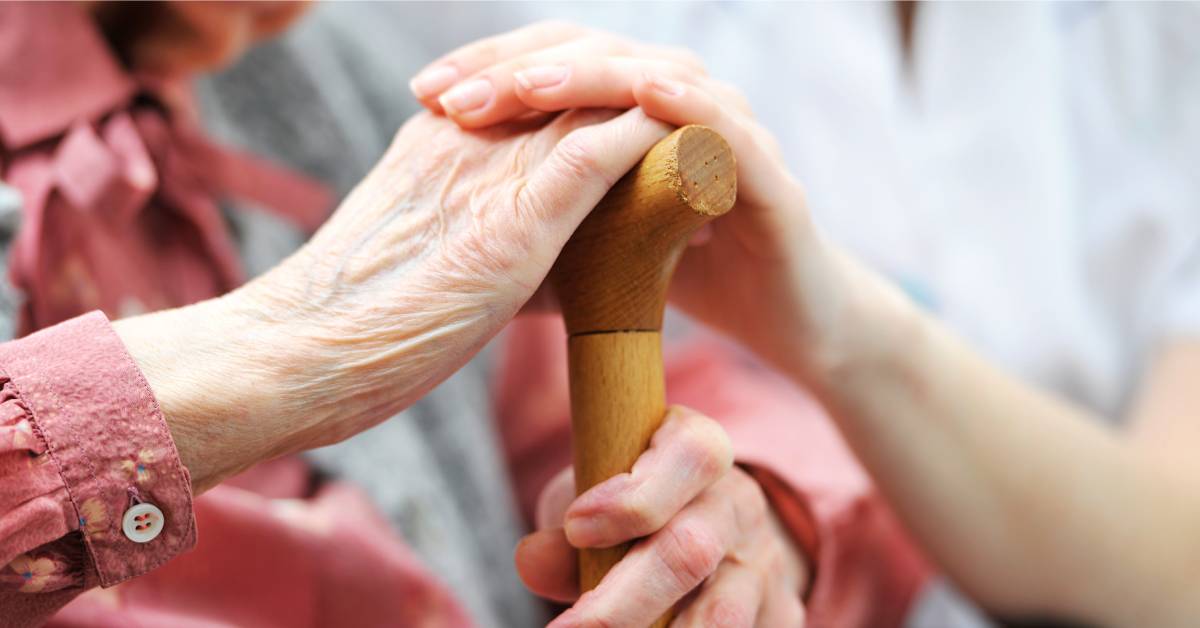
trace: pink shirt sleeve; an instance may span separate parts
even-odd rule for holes
[[[900,625],[930,570],[824,412],[809,395],[724,342],[700,333],[665,354],[668,401],[688,405],[721,422],[734,442],[738,462],[760,482],[778,514],[809,559],[813,574],[807,599],[809,626],[880,627]],[[531,520],[537,496],[551,477],[570,462],[569,404],[562,323],[553,317],[525,317],[510,325],[506,332],[497,392],[499,428],[523,513]]]
[[[162,415],[147,383],[102,313],[90,313],[0,346],[0,566],[0,614],[18,625],[37,625],[77,594],[96,585],[108,587],[147,572],[196,544],[190,477],[180,461]],[[162,529],[153,539],[136,542],[122,529],[127,510],[138,504],[152,504],[163,514]],[[145,518],[133,525],[149,525]]]

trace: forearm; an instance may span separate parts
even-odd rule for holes
[[[408,290],[402,303],[388,307],[349,307],[321,296],[298,294],[281,286],[306,285],[295,277],[319,277],[326,267],[307,263],[314,258],[303,250],[276,269],[231,294],[188,306],[118,321],[113,326],[147,380],[161,408],[183,463],[191,473],[194,492],[201,492],[261,461],[343,440],[398,413],[463,364],[489,336],[476,308],[438,306],[450,291]],[[345,284],[327,279],[344,295],[356,296]],[[464,329],[448,339],[446,329]]]
[[[1085,412],[1023,384],[990,365],[879,278],[836,252],[827,263],[840,293],[833,297],[836,342],[811,353],[817,358],[785,365],[796,377],[815,387],[851,444],[922,544],[963,587],[994,611],[1013,614],[1044,613],[1068,615],[1107,624],[1126,625],[1170,608],[1161,600],[1183,600],[1196,575],[1196,560],[1200,547],[1191,531],[1200,526],[1200,501],[1185,481],[1163,474]]]
[[[116,321],[113,326],[147,380],[161,408],[182,461],[190,473],[196,494],[261,461],[298,449],[287,434],[277,431],[289,423],[280,419],[278,373],[288,361],[281,355],[271,355],[280,344],[267,336],[263,326],[253,324],[230,297],[201,302],[191,306]]]

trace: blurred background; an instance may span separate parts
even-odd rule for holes
[[[407,83],[422,67],[463,44],[545,19],[565,20],[651,42],[687,47],[701,56],[711,74],[743,90],[762,123],[780,140],[786,161],[806,188],[809,206],[824,234],[887,276],[991,360],[1028,381],[1049,388],[1115,423],[1127,413],[1150,356],[1163,338],[1200,335],[1200,8],[1194,3],[921,3],[904,30],[901,7],[891,2],[831,4],[713,2],[315,3],[292,28],[252,49],[220,71],[195,77],[195,95],[203,125],[218,140],[294,167],[330,185],[341,198],[368,172],[404,121],[421,110]],[[391,421],[346,442],[308,454],[324,473],[361,484],[422,558],[484,627],[544,624],[548,610],[526,592],[512,570],[512,548],[526,527],[508,480],[502,440],[493,423],[494,348],[477,359],[405,413],[410,420]],[[249,274],[262,273],[295,249],[306,236],[262,207],[226,206]],[[926,591],[906,620],[910,626],[984,626],[990,623],[940,579]],[[0,230],[18,205],[0,185]],[[14,311],[17,297],[0,291],[0,305]]]
[[[250,51],[239,63],[197,83],[203,117],[217,137],[295,166],[346,191],[369,169],[404,120],[419,110],[407,82],[422,67],[460,45],[543,19],[560,19],[697,51],[712,74],[743,89],[760,119],[779,139],[787,160],[807,189],[810,206],[825,233],[892,278],[992,359],[1025,378],[1063,393],[1114,420],[1124,412],[1147,355],[1161,335],[1198,318],[1200,300],[1200,12],[1193,6],[1147,3],[923,4],[913,17],[911,43],[906,54],[893,3],[815,4],[773,3],[319,3],[289,32]],[[510,574],[508,547],[520,527],[491,476],[502,473],[502,461],[479,453],[492,451],[485,388],[490,363],[486,355],[414,409],[417,422],[393,421],[360,439],[314,454],[317,459],[367,484],[414,545],[485,623],[526,626],[537,610],[518,603],[520,586]],[[236,213],[251,270],[266,269],[299,242],[299,236],[264,213]],[[916,626],[982,625],[983,621],[939,584],[909,619]],[[449,477],[397,473],[415,481],[379,483],[378,465],[436,465],[448,469]],[[438,536],[478,539],[471,551],[435,551]],[[480,597],[504,582],[508,594]],[[483,446],[460,446],[465,434]]]

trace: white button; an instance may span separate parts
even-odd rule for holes
[[[128,509],[124,514],[122,526],[125,536],[136,543],[144,543],[154,540],[162,531],[165,521],[162,511],[154,505],[149,503],[139,503]]]

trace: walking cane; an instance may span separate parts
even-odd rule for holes
[[[662,421],[666,412],[661,335],[667,288],[676,265],[693,231],[731,208],[736,198],[736,162],[729,146],[720,135],[705,126],[683,126],[654,146],[637,166],[617,182],[570,239],[551,272],[550,280],[558,298],[568,333],[568,356],[576,488],[580,493],[614,475],[629,471]],[[591,590],[629,549],[629,543],[617,547],[580,550],[580,590]],[[667,625],[670,614],[656,621],[655,627]]]

